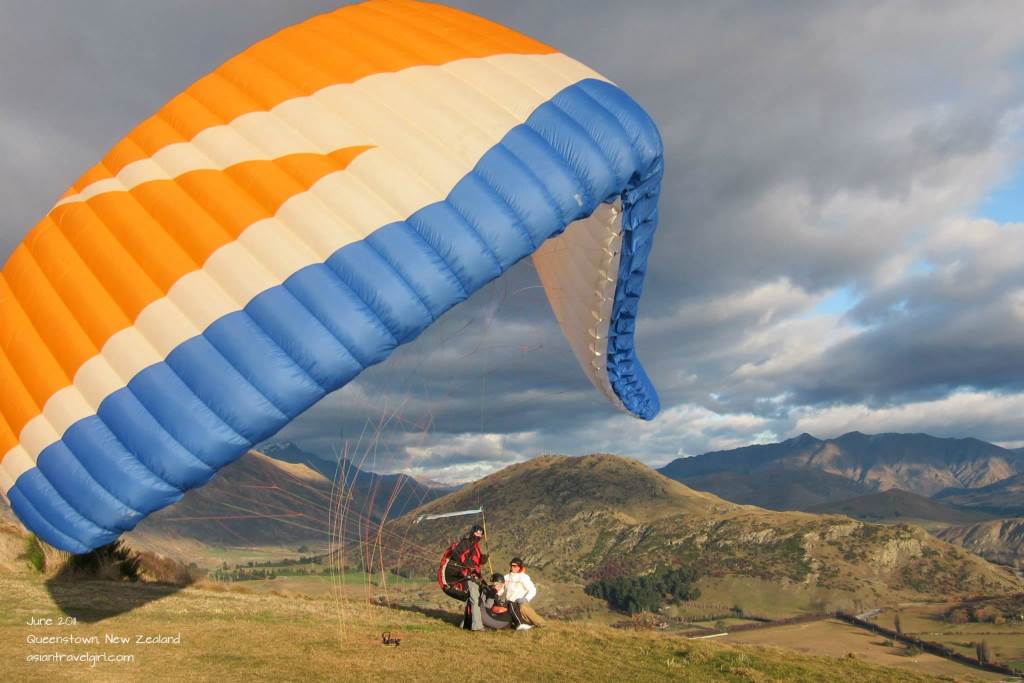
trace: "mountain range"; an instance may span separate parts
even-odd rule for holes
[[[729,500],[779,510],[806,510],[825,504],[896,488],[925,497],[932,497],[952,489],[971,492],[992,486],[1024,472],[1024,451],[1008,449],[973,438],[952,439],[920,434],[884,434],[874,435],[852,432],[834,439],[819,439],[806,433],[779,443],[749,446],[674,460],[658,470],[663,474],[697,489],[709,491]],[[938,498],[959,506],[959,500]]]

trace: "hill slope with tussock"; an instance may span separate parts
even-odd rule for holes
[[[665,566],[691,566],[705,576],[724,577],[735,576],[769,580],[781,584],[804,584],[853,593],[918,598],[937,593],[994,593],[1020,589],[1020,582],[1006,571],[930,536],[922,529],[906,525],[879,526],[837,516],[773,511],[729,503],[711,494],[696,491],[663,476],[639,462],[611,455],[593,455],[584,457],[544,456],[506,468],[422,507],[391,526],[420,546],[432,544],[442,547],[444,540],[457,538],[467,525],[465,518],[412,524],[417,515],[484,506],[489,529],[489,547],[500,564],[517,554],[549,576],[582,580],[619,575],[640,575]]]

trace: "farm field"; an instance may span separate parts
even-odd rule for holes
[[[985,640],[989,644],[997,661],[1019,668],[1024,668],[1024,620],[1010,621],[1002,624],[984,623],[949,623],[941,617],[957,603],[937,603],[926,605],[915,605],[902,607],[897,610],[886,610],[873,620],[881,626],[893,629],[898,614],[903,632],[923,640],[941,643],[967,656],[975,656],[975,643]]]
[[[853,604],[845,605],[844,600],[849,600],[848,594],[818,588],[795,585],[781,586],[776,582],[748,577],[727,577],[703,577],[696,583],[702,594],[695,604],[687,603],[667,608],[667,613],[672,616],[701,616],[713,611],[726,612],[733,606],[741,607],[746,614],[773,619],[782,619],[806,613],[819,612],[827,606],[836,606],[855,611],[858,606]]]
[[[825,620],[815,622],[746,631],[722,637],[718,641],[733,644],[772,646],[815,656],[845,657],[852,653],[855,657],[864,661],[914,673],[952,677],[958,680],[992,681],[1005,680],[1005,676],[976,669],[932,655],[923,653],[908,657],[902,644],[897,643],[893,646],[883,645],[884,637],[837,620]]]

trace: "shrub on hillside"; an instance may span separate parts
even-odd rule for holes
[[[78,577],[114,580],[138,581],[140,577],[140,557],[130,548],[119,539],[111,543],[95,549],[87,553],[71,556],[59,573],[58,578],[69,578]]]
[[[970,622],[970,615],[966,609],[960,608],[951,610],[945,614],[945,620],[950,623],[955,624],[964,624]]]
[[[25,540],[24,549],[24,556],[27,561],[29,567],[34,571],[41,573],[45,570],[45,557],[44,552],[35,534],[29,534]]]

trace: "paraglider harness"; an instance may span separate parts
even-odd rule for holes
[[[477,542],[472,544],[458,555],[454,554],[462,540],[451,543],[442,555],[437,574],[437,581],[445,594],[461,602],[467,601],[470,597],[468,582],[472,581],[480,583],[481,579],[478,568],[484,559]],[[458,576],[454,581],[449,576]]]
[[[456,600],[465,601],[470,598],[467,581],[480,582],[480,567],[485,561],[489,563],[487,556],[481,553],[479,541],[470,544],[469,547],[457,553],[458,546],[469,537],[451,543],[441,557],[437,574],[437,581],[443,592]],[[480,530],[486,538],[486,523],[483,507],[476,509],[420,515],[413,523],[418,524],[424,521],[479,514],[481,518]]]

